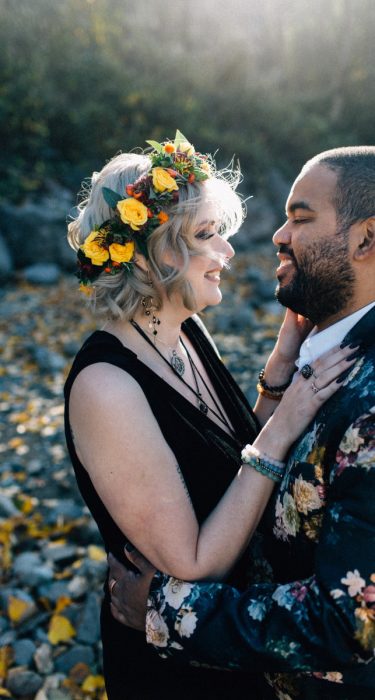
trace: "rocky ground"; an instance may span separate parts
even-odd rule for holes
[[[101,652],[99,636],[99,610],[101,590],[106,568],[106,559],[99,535],[78,493],[66,451],[63,432],[63,384],[70,364],[83,339],[95,326],[76,287],[73,275],[61,276],[56,284],[32,284],[21,275],[0,292],[0,453],[0,555],[1,577],[0,602],[0,697],[28,700],[102,700],[106,697],[101,672]],[[269,243],[257,245],[256,254],[239,254],[223,282],[224,299],[221,306],[207,312],[204,319],[213,334],[225,362],[251,401],[255,398],[256,377],[272,347],[282,314],[273,297],[275,257]]]

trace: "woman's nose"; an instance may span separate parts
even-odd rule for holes
[[[235,252],[232,246],[229,242],[229,241],[223,238],[221,238],[222,244],[222,251],[226,258],[230,259],[231,258],[235,255]]]

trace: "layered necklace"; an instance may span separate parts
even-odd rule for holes
[[[168,348],[170,352],[170,360],[166,359],[156,346],[154,337],[154,342],[150,339],[146,333],[133,318],[129,321],[133,327],[155,351],[172,370],[174,373],[182,382],[195,396],[197,400],[197,406],[201,412],[206,416],[209,410],[219,421],[225,425],[230,434],[234,436],[234,432],[225,415],[215,398],[201,373],[197,367],[189,351],[181,337],[179,337],[179,341],[184,349],[190,365],[194,382],[196,388],[191,387],[183,377],[185,370],[185,364],[183,360],[174,349],[159,339],[158,340]],[[199,386],[198,378],[200,379],[206,390],[216,410],[212,409],[203,399]]]

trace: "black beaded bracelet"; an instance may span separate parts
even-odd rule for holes
[[[266,381],[264,377],[265,372],[265,368],[262,368],[259,373],[259,378],[258,376],[260,387],[270,394],[277,396],[281,396],[290,385],[292,380],[293,374],[291,375],[289,379],[285,384],[277,386],[270,386]]]

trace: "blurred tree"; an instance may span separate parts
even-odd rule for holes
[[[375,72],[373,32],[375,9],[373,0],[236,0],[191,0],[187,3],[180,0],[137,0],[37,0],[0,0],[0,195],[15,201],[44,188],[50,178],[76,190],[81,179],[118,151],[144,145],[145,138],[164,138],[180,127],[203,151],[220,149],[217,156],[222,165],[236,153],[246,174],[246,188],[267,184],[267,173],[273,166],[290,179],[303,161],[315,152],[340,144],[374,142]]]

